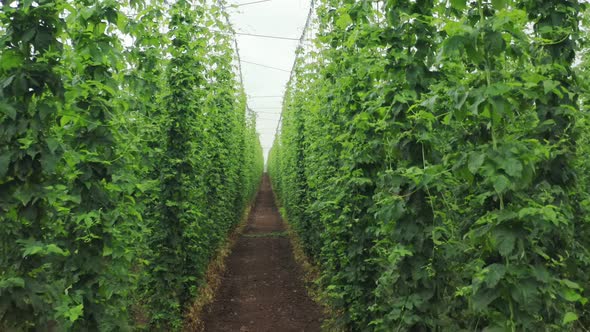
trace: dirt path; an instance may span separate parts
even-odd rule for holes
[[[267,176],[265,176],[244,232],[237,241],[226,263],[227,267],[220,289],[213,303],[206,308],[204,320],[206,332],[226,331],[239,332],[278,332],[301,331],[312,332],[321,330],[321,309],[308,297],[302,281],[302,271],[295,261],[292,253],[292,249],[274,199]]]

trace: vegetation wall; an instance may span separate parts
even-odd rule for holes
[[[232,32],[220,3],[179,0],[172,3],[161,1],[67,0],[3,1],[0,8],[0,330],[113,331],[137,329],[142,321],[152,330],[180,329],[184,310],[195,297],[210,259],[239,220],[258,187],[263,165],[262,152],[255,129],[255,117],[246,110],[246,99],[235,64],[236,55],[232,45]]]
[[[587,82],[578,78],[587,76],[587,22],[583,3],[576,1],[451,0],[377,1],[320,0],[316,13],[314,49],[301,54],[284,102],[282,124],[268,161],[271,178],[288,218],[305,242],[307,252],[322,269],[321,286],[337,316],[335,324],[346,331],[582,331],[590,326],[588,306],[589,288],[589,239]]]

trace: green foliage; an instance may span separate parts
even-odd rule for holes
[[[171,7],[160,1],[42,0],[3,2],[0,14],[0,271],[0,330],[116,331],[137,328],[130,309],[138,306],[150,318],[153,329],[180,327],[185,308],[195,296],[210,258],[239,219],[256,191],[262,171],[262,154],[252,115],[246,115],[246,99],[232,64],[234,53],[227,35],[212,30],[231,31],[219,6],[192,6],[182,0]],[[166,36],[160,28],[167,23],[171,30]]]
[[[168,91],[163,100],[163,131],[167,141],[161,145],[162,151],[158,165],[160,172],[160,186],[157,213],[149,242],[154,256],[151,260],[148,285],[154,326],[158,328],[179,328],[182,323],[182,311],[194,297],[211,256],[230,229],[240,218],[244,207],[251,199],[262,171],[261,152],[255,131],[255,123],[246,117],[245,97],[238,84],[232,68],[232,48],[228,36],[213,33],[202,26],[214,26],[229,30],[223,23],[220,8],[200,6],[194,9],[188,2],[180,1],[172,6],[169,37],[172,45],[169,49],[171,57],[165,73]],[[209,38],[216,40],[215,46],[207,46]],[[246,169],[240,165],[252,165]]]
[[[63,1],[46,1],[35,7],[22,3],[12,8],[4,3],[0,17],[2,24],[2,34],[0,54],[0,104],[2,108],[0,115],[0,199],[0,251],[0,328],[25,328],[36,326],[50,326],[57,321],[70,327],[80,314],[77,308],[82,300],[79,293],[66,291],[76,282],[77,270],[65,277],[61,275],[71,256],[78,254],[69,248],[75,241],[75,237],[68,238],[66,225],[61,218],[66,217],[71,206],[80,202],[81,198],[68,192],[60,179],[57,166],[65,151],[60,131],[55,130],[54,126],[64,105],[65,79],[59,74],[60,61],[65,51],[59,36],[65,32],[65,25],[59,14],[64,5]]]
[[[580,112],[580,89],[573,70],[581,6],[577,1],[468,1],[385,1],[381,7],[366,1],[325,0],[317,10],[319,51],[306,54],[314,60],[300,61],[284,105],[282,128],[269,157],[269,173],[289,219],[304,240],[308,251],[322,268],[322,284],[339,316],[336,323],[345,329],[357,331],[573,331],[586,325],[589,269],[587,161],[584,144],[587,140],[587,114]]]

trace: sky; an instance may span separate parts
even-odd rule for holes
[[[272,145],[281,111],[282,99],[294,60],[298,41],[265,38],[243,35],[236,35],[240,54],[244,86],[248,99],[248,105],[257,115],[257,127],[265,158]],[[302,33],[309,10],[310,0],[271,0],[264,2],[229,8],[230,20],[236,32],[243,33],[294,38],[298,39]],[[229,0],[228,4],[238,5],[256,1],[257,0]],[[279,69],[273,69],[249,63],[251,62]]]

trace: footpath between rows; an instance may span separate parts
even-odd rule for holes
[[[322,310],[308,295],[304,286],[302,270],[293,257],[291,244],[276,204],[268,177],[265,176],[253,208],[249,215],[247,225],[226,261],[227,268],[223,276],[220,288],[213,302],[205,308],[203,318],[205,331],[210,332],[227,331],[238,332],[310,332],[321,331]]]

